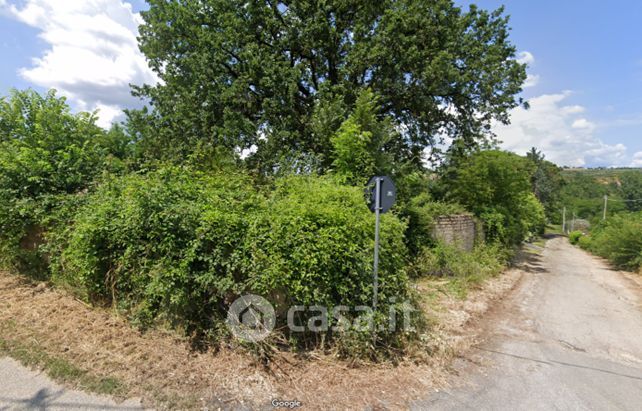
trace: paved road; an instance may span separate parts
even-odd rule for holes
[[[642,289],[640,283],[609,269],[597,259],[572,246],[564,238],[556,238],[549,241],[540,258],[533,263],[517,289],[492,313],[486,330],[489,334],[467,361],[460,361],[458,368],[461,374],[453,380],[452,387],[414,405],[414,409],[459,410],[549,410],[553,409],[572,410],[642,410]]]
[[[116,410],[139,410],[143,409],[139,401],[134,400],[118,403],[107,397],[103,396],[93,395],[78,391],[66,389],[56,384],[44,375],[26,368],[13,359],[7,358],[0,358],[0,410]]]

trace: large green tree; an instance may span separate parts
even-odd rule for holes
[[[214,146],[238,151],[256,146],[257,151],[252,157],[257,166],[267,170],[285,158],[312,156],[320,170],[329,167],[333,161],[331,139],[351,111],[361,90],[368,87],[380,97],[381,115],[393,118],[401,132],[396,135],[407,159],[420,166],[425,148],[436,146],[444,136],[450,136],[468,147],[490,138],[490,121],[508,122],[508,110],[522,103],[517,96],[526,77],[525,66],[515,60],[515,49],[508,39],[508,19],[501,9],[490,12],[472,6],[466,11],[454,6],[452,0],[327,0],[323,1],[233,0],[150,0],[150,9],[142,14],[144,22],[140,29],[140,47],[162,81],[157,85],[136,88],[136,93],[149,98],[154,109],[148,113],[129,113],[140,124],[151,121],[154,127],[145,127],[142,137],[151,151],[180,158],[195,147]]]
[[[545,215],[544,208],[532,191],[531,181],[535,168],[531,161],[512,153],[496,150],[480,151],[462,161],[453,178],[445,182],[448,187],[448,198],[457,201],[483,220],[485,233],[489,239],[511,244],[517,244],[532,234],[543,231],[545,224]]]
[[[564,185],[564,180],[561,173],[561,168],[551,162],[546,160],[544,155],[534,147],[526,154],[526,158],[532,162],[535,167],[535,170],[532,175],[531,180],[533,193],[545,208],[548,217],[554,221],[559,221],[561,206],[560,200],[561,190]]]

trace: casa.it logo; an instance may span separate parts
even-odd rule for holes
[[[240,297],[233,302],[228,311],[227,324],[234,336],[239,339],[248,342],[259,342],[266,338],[273,330],[276,322],[276,316],[273,306],[264,298],[260,296],[251,294],[247,294]]]

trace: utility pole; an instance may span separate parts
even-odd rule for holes
[[[607,208],[608,199],[608,195],[604,195],[604,199],[603,216],[603,220],[607,219],[606,218]]]
[[[380,223],[381,201],[381,189],[382,179],[377,177],[375,180],[375,214],[376,218],[375,223],[375,241],[374,256],[373,279],[373,311],[376,311],[377,307],[378,299],[378,276],[379,254],[379,237]]]
[[[575,211],[572,216],[571,229],[571,231],[574,231],[575,221],[575,216],[576,218]]]
[[[563,209],[562,218],[562,233],[565,234],[566,234],[566,208],[564,205]]]

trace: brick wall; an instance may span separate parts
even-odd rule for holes
[[[469,251],[473,249],[477,238],[483,236],[478,231],[477,225],[475,220],[471,215],[463,214],[453,215],[438,216],[435,221],[432,231],[433,238],[446,244],[457,245],[463,249]]]

